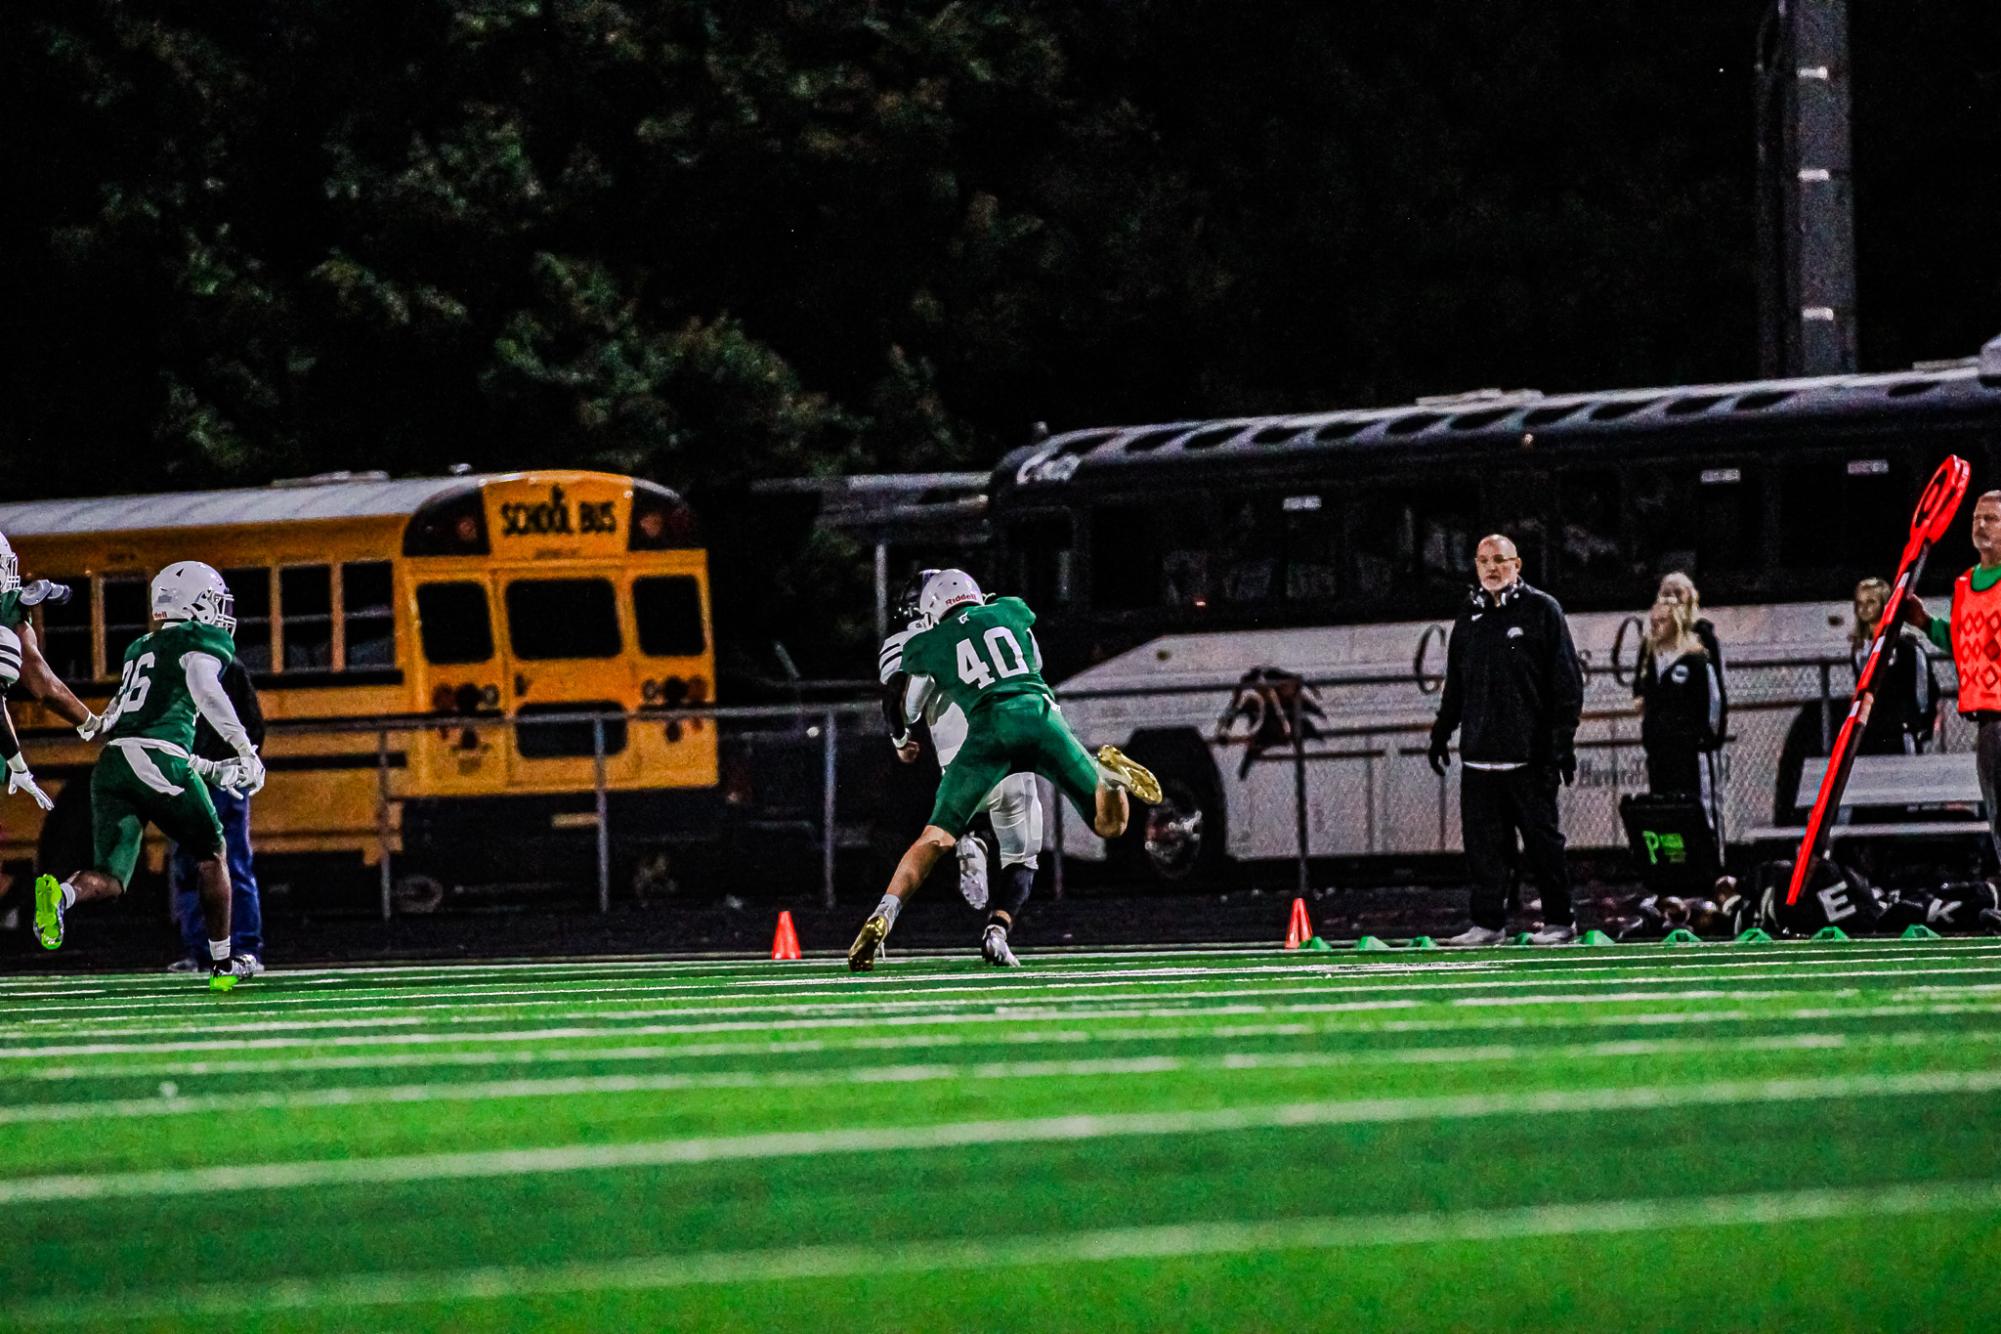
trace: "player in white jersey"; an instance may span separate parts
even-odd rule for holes
[[[994,897],[982,938],[982,956],[997,966],[1020,966],[1008,943],[1008,934],[1030,894],[1043,840],[1043,812],[1034,775],[1014,772],[994,787],[979,807],[990,816],[1001,859],[1001,889]],[[921,720],[929,731],[941,771],[952,762],[967,738],[968,725],[964,712],[933,687],[929,677],[906,675],[901,664],[903,644],[930,623],[916,608],[914,596],[906,599],[907,625],[884,640],[879,657],[879,677],[885,689],[885,711],[900,760],[915,763],[922,751],[913,726]],[[990,908],[986,846],[977,835],[969,833],[958,840],[956,852],[962,893],[974,909]],[[920,588],[933,570],[917,574],[912,588]]]

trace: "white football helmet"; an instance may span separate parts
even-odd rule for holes
[[[4,534],[0,534],[0,593],[18,591],[22,586],[17,555]]]
[[[919,598],[920,611],[932,625],[939,624],[950,609],[965,603],[977,604],[983,601],[983,594],[976,582],[964,571],[956,569],[945,569],[931,576],[925,583]]]
[[[216,626],[233,635],[236,625],[233,597],[219,572],[202,562],[184,561],[169,565],[156,576],[151,585],[152,615],[164,621],[189,621]]]

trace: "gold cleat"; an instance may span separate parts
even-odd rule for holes
[[[870,917],[864,924],[848,953],[848,963],[851,971],[860,972],[872,970],[880,953],[889,930],[889,924],[882,915],[878,914]]]
[[[1152,772],[1125,755],[1115,746],[1107,745],[1100,748],[1096,758],[1102,772],[1111,783],[1128,791],[1138,800],[1149,805],[1158,804],[1162,798],[1162,790],[1158,780]]]

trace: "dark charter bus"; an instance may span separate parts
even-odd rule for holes
[[[1850,693],[1850,596],[1858,579],[1893,575],[1918,492],[1948,452],[1973,463],[1973,494],[2001,484],[2001,359],[1989,358],[1895,373],[1561,395],[1488,391],[1387,409],[1073,430],[1011,453],[995,471],[989,496],[999,582],[1042,612],[1038,632],[1068,717],[1084,741],[1125,745],[1161,772],[1169,797],[1122,853],[1169,880],[1231,861],[1295,855],[1295,753],[1281,720],[1303,688],[1308,841],[1314,856],[1408,858],[1457,849],[1453,798],[1426,765],[1423,729],[1435,712],[1447,631],[1470,582],[1473,545],[1488,531],[1516,539],[1527,579],[1562,599],[1588,673],[1579,780],[1562,795],[1573,848],[1622,846],[1617,796],[1645,787],[1630,685],[1646,609],[1663,572],[1691,573],[1726,651],[1732,712],[1726,754],[1725,828],[1739,832],[1772,819],[1780,761],[1807,701]],[[1962,521],[1929,566],[1920,592],[1940,597],[1970,557]],[[1105,856],[1070,815],[1065,845],[1072,856]]]

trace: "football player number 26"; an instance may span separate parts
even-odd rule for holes
[[[993,684],[997,674],[1002,679],[1025,675],[1030,669],[1029,662],[1013,632],[1005,626],[996,626],[986,631],[983,641],[987,653],[983,656],[971,639],[959,640],[957,647],[957,668],[961,681],[983,690]]]
[[[143,708],[151,687],[150,670],[156,661],[155,654],[148,652],[125,662],[118,692],[104,713],[107,718],[119,718],[126,712]]]

